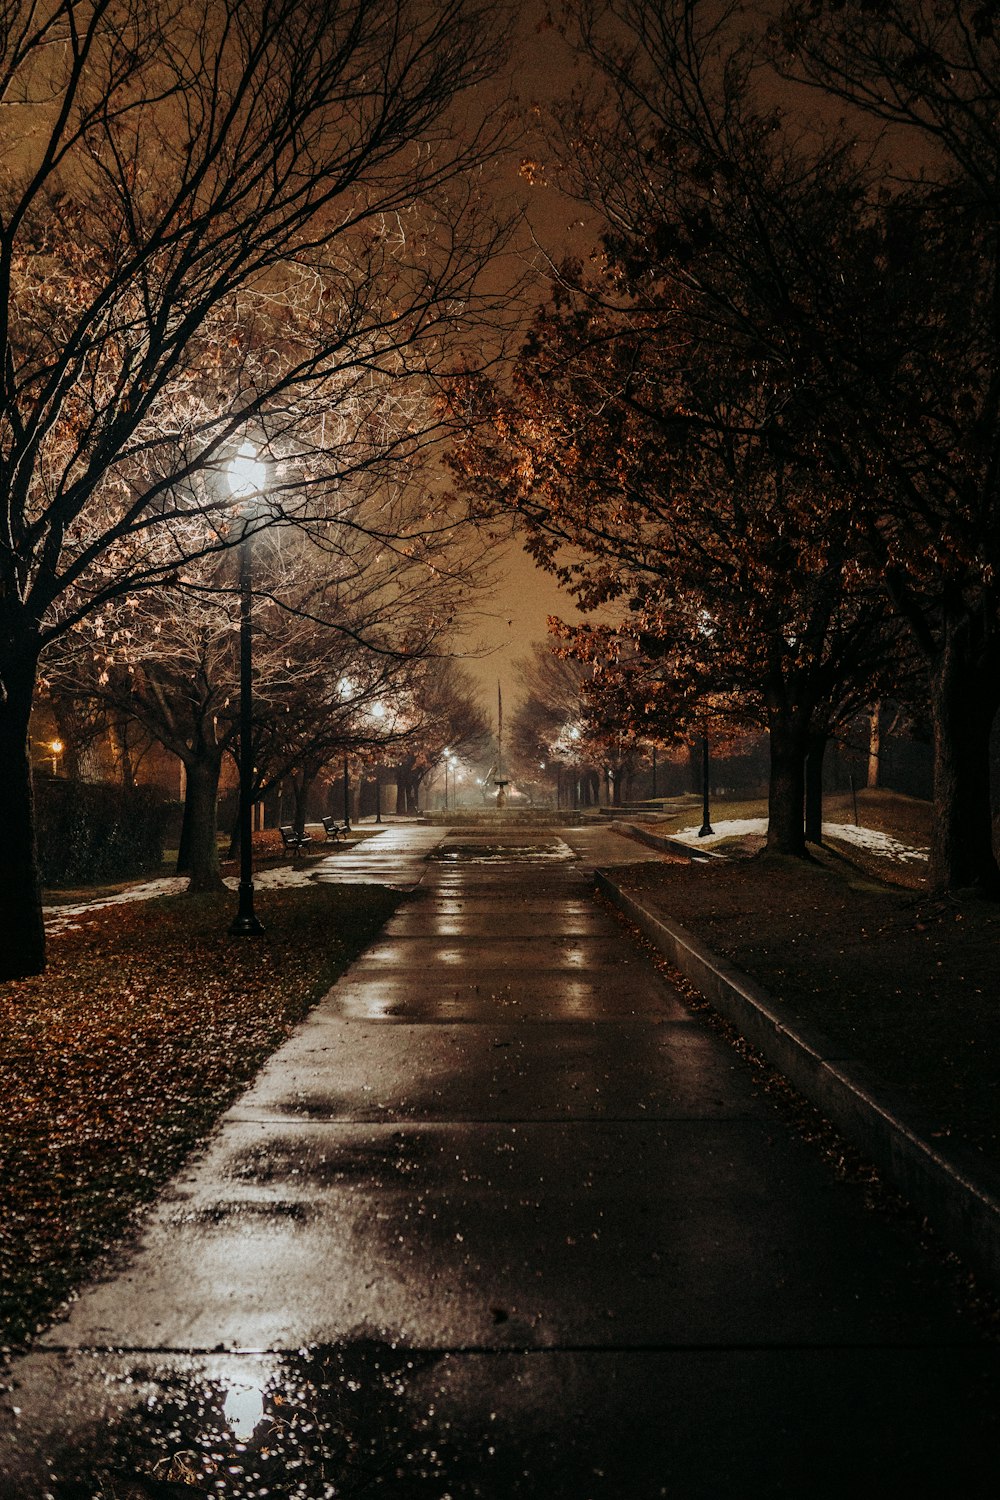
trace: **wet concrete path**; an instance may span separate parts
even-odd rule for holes
[[[513,832],[505,837],[392,826],[377,839],[330,857],[324,878],[389,880],[413,890],[381,936],[277,1054],[160,1202],[120,1275],[90,1289],[17,1370],[16,1415],[0,1444],[3,1496],[241,1496],[534,1497],[559,1500],[873,1495],[994,1496],[1000,1487],[998,1353],[953,1311],[937,1273],[902,1228],[866,1210],[859,1190],[838,1182],[760,1096],[744,1063],[692,1013],[591,896],[591,866],[646,856],[607,830]]]

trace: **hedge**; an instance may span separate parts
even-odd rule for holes
[[[157,872],[162,864],[165,831],[171,808],[157,792],[147,786],[128,789],[112,785],[51,779],[36,786],[35,822],[38,859],[42,885],[67,885],[127,879]]]

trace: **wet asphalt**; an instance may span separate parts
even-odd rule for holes
[[[318,879],[386,880],[410,892],[382,934],[268,1064],[165,1193],[108,1278],[94,1283],[15,1369],[13,1390],[0,1400],[0,1494],[6,1500],[138,1500],[142,1496],[303,1497],[361,1496],[562,1500],[753,1500],[779,1496],[995,1497],[1000,1491],[1000,1352],[953,1305],[946,1278],[901,1221],[869,1210],[861,1186],[841,1181],[781,1117],[741,1057],[691,1010],[592,895],[592,866],[654,857],[606,829],[477,831],[397,826],[316,866]]]

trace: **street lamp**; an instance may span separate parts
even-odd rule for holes
[[[57,776],[58,766],[58,760],[64,748],[62,741],[58,739],[54,739],[49,743],[48,747],[51,752],[51,769],[53,777]]]
[[[242,507],[242,532],[239,546],[240,620],[240,702],[239,809],[240,869],[237,913],[229,930],[232,935],[257,936],[265,930],[254,912],[254,894],[252,860],[252,790],[253,768],[252,725],[252,561],[248,506]],[[248,502],[263,489],[266,468],[258,459],[253,444],[246,440],[228,467],[229,488],[236,499]]]
[[[709,793],[710,755],[708,734],[706,729],[702,735],[702,789],[703,811],[703,823],[698,833],[698,837],[713,836],[714,832],[710,822]]]
[[[350,789],[348,756],[345,752],[343,759],[343,820],[345,832],[350,832]]]
[[[381,805],[381,758],[376,761],[375,773],[376,793],[376,811],[375,820],[376,824],[382,824]],[[386,712],[384,705],[380,702],[376,702],[372,707],[371,712],[373,718],[379,725],[384,720]]]

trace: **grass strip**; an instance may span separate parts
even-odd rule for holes
[[[232,893],[167,898],[104,909],[81,919],[78,928],[51,939],[49,968],[41,976],[0,986],[0,1351],[9,1353],[43,1327],[60,1301],[80,1283],[95,1257],[121,1236],[138,1207],[152,1197],[274,1050],[385,923],[401,896],[379,886],[319,884],[258,892],[256,905],[266,930],[260,938],[231,938]]]
[[[805,1022],[823,1033],[912,1100],[940,1137],[960,1137],[1000,1166],[1000,987],[997,979],[1000,918],[998,906],[974,899],[940,898],[890,887],[828,857],[810,862],[768,856],[702,867],[656,861],[615,871],[615,878],[654,911],[677,921],[763,986],[790,1022]]]

